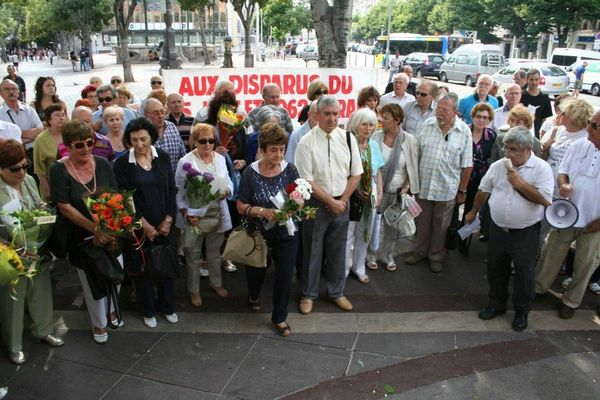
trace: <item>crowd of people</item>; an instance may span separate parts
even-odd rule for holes
[[[430,80],[413,81],[410,68],[393,75],[389,93],[382,95],[373,86],[360,89],[357,109],[344,128],[340,126],[340,104],[324,82],[315,79],[308,87],[309,104],[301,111],[296,130],[288,112],[280,106],[280,88],[270,83],[262,88],[264,103],[244,116],[246,124],[231,129],[220,122],[218,112],[224,104],[239,110],[233,83],[220,80],[208,104],[193,116],[184,113],[182,95],[166,92],[161,75],[151,77],[148,95],[142,100],[126,88],[122,76],[112,76],[106,85],[100,77],[92,77],[71,110],[59,97],[53,77],[40,77],[35,84],[35,99],[29,106],[11,68],[0,86],[3,103],[0,116],[0,208],[13,201],[26,210],[51,201],[71,229],[66,259],[78,272],[96,343],[108,341],[107,326],[123,326],[114,303],[95,298],[81,247],[86,241],[102,249],[113,241],[96,226],[82,199],[102,188],[133,190],[139,234],[145,236],[144,246],[175,246],[184,260],[190,304],[202,307],[200,277],[208,277],[209,286],[221,299],[230,296],[222,280],[222,267],[231,272],[238,268],[221,256],[229,232],[238,225],[251,223],[262,233],[270,248],[270,264],[275,271],[272,320],[275,329],[282,337],[292,334],[287,315],[295,268],[300,284],[299,312],[311,315],[324,279],[326,297],[344,312],[355,308],[344,292],[346,281],[352,272],[362,284],[369,284],[369,272],[381,267],[390,272],[398,270],[397,260],[411,245],[411,234],[380,216],[415,195],[420,214],[411,223],[416,224],[415,244],[403,260],[407,265],[428,261],[431,272],[442,273],[447,252],[447,230],[462,206],[464,223],[481,220],[480,239],[488,242],[487,271],[490,299],[478,316],[486,321],[507,310],[509,277],[514,273],[513,305],[516,312],[511,326],[518,331],[528,328],[527,317],[536,295],[547,293],[564,263],[570,268],[559,314],[563,318],[571,318],[587,288],[600,295],[600,286],[590,279],[600,263],[600,207],[596,200],[600,183],[600,115],[585,100],[564,96],[557,100],[554,115],[548,96],[539,91],[539,71],[532,69],[504,88],[505,101],[499,102],[489,75],[480,75],[474,92],[461,98]],[[22,343],[25,302],[33,321],[33,335],[51,346],[63,346],[63,340],[52,332],[52,299],[48,266],[53,258],[46,253],[34,280],[20,279],[14,296],[9,287],[0,287],[0,327],[12,363],[25,363]],[[127,239],[121,243],[121,261],[131,280],[145,326],[156,328],[160,312],[169,323],[178,323],[173,279],[151,280],[144,274],[139,243]],[[316,209],[316,217],[299,223],[295,232],[273,223],[277,209],[270,199],[300,177],[312,185],[312,197],[305,204]],[[193,213],[186,192],[186,167],[225,181],[227,188],[203,216]],[[569,198],[579,209],[577,224],[567,229],[552,229],[543,219],[543,210],[557,197]],[[248,308],[261,312],[260,293],[265,280],[265,269],[246,267]],[[10,231],[0,230],[1,240],[10,241]]]

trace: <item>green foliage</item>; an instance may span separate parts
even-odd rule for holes
[[[5,39],[15,33],[18,35],[19,31],[20,21],[25,20],[26,9],[21,5],[16,4],[12,2],[5,1],[0,4],[0,15],[3,15],[0,19],[0,43],[5,41]]]
[[[303,29],[313,30],[313,26],[312,17],[306,1],[296,4],[291,0],[270,0],[267,4],[263,11],[263,15],[265,26],[270,27],[274,38],[281,44],[283,44],[288,33],[292,35],[299,35]]]
[[[212,0],[178,0],[178,2],[183,10],[192,11],[197,11],[203,14],[205,8],[209,5],[211,5],[215,2]]]
[[[428,17],[429,29],[434,32],[445,33],[451,33],[454,29],[475,30],[478,32],[478,38],[487,43],[498,41],[497,37],[491,33],[495,27],[494,18],[495,12],[493,9],[485,7],[484,0],[441,0],[436,3]]]

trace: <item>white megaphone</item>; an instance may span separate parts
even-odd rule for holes
[[[545,218],[549,225],[557,229],[564,229],[572,227],[577,222],[579,215],[577,207],[570,201],[566,199],[555,199],[552,204],[545,209]]]

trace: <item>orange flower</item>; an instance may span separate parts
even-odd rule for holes
[[[133,218],[131,216],[127,215],[122,218],[122,222],[124,226],[128,226],[133,222]]]

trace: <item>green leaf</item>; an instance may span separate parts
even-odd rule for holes
[[[388,394],[394,394],[396,392],[394,387],[388,384],[385,384],[384,387],[385,392]]]

